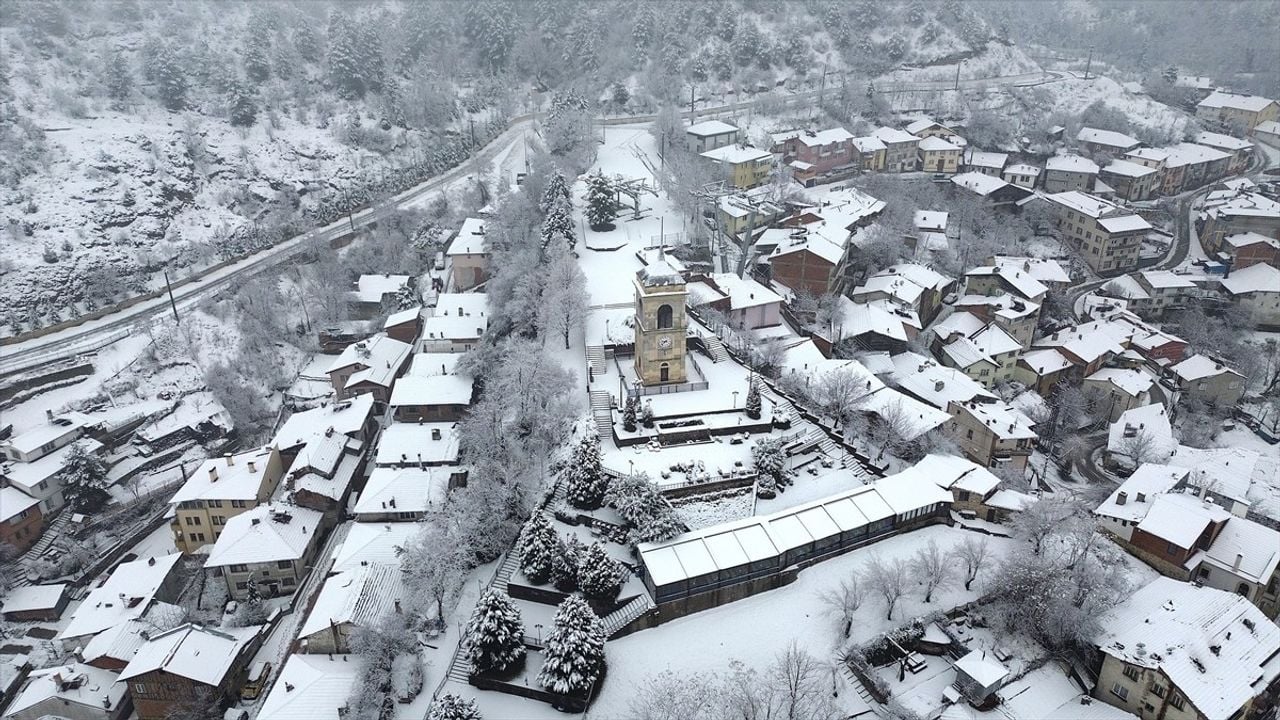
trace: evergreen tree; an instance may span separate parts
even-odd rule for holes
[[[88,451],[84,444],[76,442],[64,458],[61,470],[63,489],[63,496],[67,503],[74,511],[85,513],[101,509],[111,499],[106,489],[107,468],[97,456]]]
[[[525,576],[534,583],[545,583],[550,577],[553,558],[559,553],[559,538],[543,512],[536,512],[525,525],[519,538],[518,545],[521,554],[520,567]]]
[[[631,526],[628,539],[633,543],[662,541],[677,535],[685,529],[675,515],[670,503],[657,492],[647,475],[641,474],[620,477],[611,482],[606,493],[606,502],[617,510],[619,515]]]
[[[152,68],[160,100],[163,106],[172,111],[177,111],[185,108],[187,103],[188,82],[185,69],[170,43],[165,42],[158,47]]]
[[[543,221],[541,236],[541,246],[545,253],[547,249],[553,242],[562,241],[567,244],[571,253],[576,243],[576,235],[574,231],[571,206],[567,200],[561,200],[553,205]]]
[[[242,49],[245,74],[251,80],[257,83],[265,82],[271,76],[271,66],[268,58],[270,49],[270,39],[267,34],[267,28],[262,24],[263,20],[256,13],[249,17],[249,23]]]
[[[758,385],[758,381],[752,378],[745,402],[745,410],[748,417],[754,420],[760,419],[762,410],[762,405],[761,396]]]
[[[356,61],[361,75],[368,90],[378,92],[382,89],[385,73],[385,64],[382,39],[379,32],[380,16],[365,17],[355,32]]]
[[[621,588],[623,580],[623,571],[621,565],[607,554],[602,545],[598,542],[590,545],[582,553],[579,559],[578,585],[585,596],[598,603],[608,603],[614,600]]]
[[[601,506],[607,486],[607,479],[602,469],[598,436],[587,434],[574,449],[572,460],[566,476],[568,502],[576,508],[593,511]]]
[[[636,409],[637,401],[635,395],[629,394],[624,406],[623,419],[624,429],[628,432],[635,432],[636,428]]]
[[[571,191],[566,179],[562,172],[556,167],[545,186],[539,204],[540,211],[545,215],[550,214],[553,209],[562,203],[571,203]]]
[[[775,496],[779,485],[783,484],[787,478],[785,469],[786,457],[781,439],[773,438],[768,438],[759,441],[752,447],[753,466],[758,475],[757,490],[757,496],[764,498],[770,498]]]
[[[314,28],[304,20],[298,20],[292,36],[293,44],[300,57],[307,62],[315,62],[320,59],[321,42]]]
[[[524,628],[518,608],[507,594],[490,588],[479,598],[468,623],[466,633],[466,654],[476,672],[502,671],[520,661],[526,655],[523,640]]]
[[[601,231],[614,229],[613,220],[617,217],[618,205],[613,184],[604,174],[597,173],[588,176],[587,181],[588,189],[586,215],[589,226],[594,230]]]
[[[124,55],[116,48],[112,48],[108,52],[104,65],[105,78],[104,79],[108,97],[113,100],[112,107],[117,108],[123,107],[123,102],[129,99],[134,86],[134,80],[132,72]]]
[[[464,699],[454,694],[446,694],[432,704],[427,720],[483,720],[479,710],[474,699]]]
[[[643,426],[648,429],[652,429],[654,425],[654,414],[651,403],[647,399],[643,405],[641,410],[640,419]]]
[[[605,638],[600,620],[583,598],[573,595],[562,602],[557,611],[553,623],[553,628],[546,642],[544,664],[538,675],[538,681],[545,688],[553,692],[567,694],[583,692],[592,686],[602,673],[604,666],[604,646]]]
[[[571,592],[577,589],[579,561],[583,551],[583,546],[576,536],[571,536],[559,545],[559,552],[552,558],[551,579],[555,587],[562,592]]]
[[[421,299],[415,287],[408,285],[404,285],[399,288],[396,294],[394,302],[394,309],[398,311],[410,309],[421,305]]]
[[[365,81],[361,74],[356,45],[350,17],[340,12],[335,12],[330,16],[328,45],[328,54],[329,76],[332,84],[339,96],[349,100],[363,97],[366,90]]]
[[[239,80],[234,80],[229,84],[228,95],[228,108],[230,121],[233,126],[248,127],[254,124],[258,110],[253,90],[247,83]]]

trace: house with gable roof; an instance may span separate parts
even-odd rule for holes
[[[251,597],[250,585],[254,584],[260,597],[270,597],[291,594],[305,577],[322,529],[322,512],[283,503],[271,503],[254,509],[230,519],[208,556],[203,568],[224,579],[230,596],[238,601]]]
[[[249,661],[261,643],[260,627],[224,628],[217,630],[189,623],[151,637],[140,647],[132,660],[119,677],[120,683],[127,683],[139,720],[166,720],[173,711],[185,705],[195,706],[208,698],[225,707],[238,693],[247,673]]]
[[[1245,393],[1245,379],[1242,374],[1220,361],[1205,355],[1195,354],[1166,369],[1166,375],[1184,395],[1218,407],[1230,407],[1235,405]]]

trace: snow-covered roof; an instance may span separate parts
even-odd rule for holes
[[[1073,366],[1071,361],[1055,348],[1029,350],[1019,358],[1019,363],[1024,363],[1038,375],[1042,376],[1065,370]]]
[[[456,461],[458,454],[458,442],[457,431],[454,423],[442,422],[440,423],[394,423],[383,431],[379,443],[375,462],[378,466],[423,463],[451,463]],[[433,439],[433,430],[439,432],[439,439]]]
[[[180,552],[167,555],[131,561],[118,565],[105,582],[90,592],[72,614],[70,621],[58,635],[58,639],[75,638],[97,633],[119,623],[141,616],[182,556]]]
[[[1210,147],[1221,150],[1233,152],[1251,149],[1255,144],[1246,139],[1238,138],[1223,134],[1208,132],[1201,132],[1196,136],[1195,141],[1196,144]]]
[[[1130,214],[1111,217],[1104,217],[1098,220],[1098,225],[1111,234],[1152,230],[1152,226],[1142,217],[1136,214]]]
[[[291,481],[291,489],[293,493],[306,492],[341,502],[347,495],[357,470],[364,461],[363,448],[359,441],[351,440],[347,444],[352,451],[343,452],[331,468],[322,472],[308,472],[294,477]]]
[[[1106,200],[1075,190],[1058,193],[1052,193],[1045,196],[1049,200],[1091,217],[1098,218],[1105,214],[1119,210],[1117,205]]]
[[[835,329],[834,336],[828,339],[834,342],[853,337],[859,337],[870,333],[877,334],[903,342],[909,340],[906,329],[908,325],[917,329],[921,327],[918,315],[887,300],[883,300],[855,303],[842,296],[839,302],[844,309],[841,320]],[[818,333],[824,336],[825,328]]]
[[[16,488],[3,485],[0,489],[0,522],[4,522],[39,504],[39,499],[28,495]]]
[[[1003,175],[1030,176],[1034,178],[1040,174],[1042,168],[1028,164],[1022,163],[1009,166],[1004,169]]]
[[[685,130],[689,134],[701,137],[706,137],[738,132],[738,128],[730,124],[717,120],[707,120],[690,126]]]
[[[369,274],[360,276],[356,282],[357,287],[352,293],[352,297],[359,302],[370,303],[381,303],[385,295],[394,295],[409,283],[410,279],[409,275]]]
[[[640,544],[637,549],[653,582],[659,586],[680,582],[690,578],[776,557],[791,549],[867,525],[878,520],[939,504],[949,504],[952,496],[923,475],[907,471],[825,498],[807,503],[776,513],[723,523],[680,535],[668,541]]]
[[[427,352],[414,354],[404,377],[426,377],[453,374],[459,362],[465,355],[456,353]]]
[[[297,635],[301,638],[329,629],[332,625],[353,624],[360,627],[369,627],[393,608],[396,603],[404,599],[404,590],[399,563],[370,563],[337,573],[327,578],[315,599],[312,608]]]
[[[1059,347],[1075,355],[1084,363],[1090,363],[1109,353],[1118,354],[1124,351],[1124,344],[1131,339],[1141,326],[1115,319],[1104,319],[1079,324],[1074,327],[1056,331],[1050,335],[1036,338],[1033,342],[1034,347]]]
[[[1275,135],[1280,135],[1280,121],[1270,120],[1259,123],[1255,126],[1254,130],[1255,134],[1259,133]]]
[[[901,143],[917,143],[920,139],[916,136],[898,129],[882,126],[873,131],[871,135],[880,140],[887,145]]]
[[[479,317],[448,315],[430,316],[424,319],[421,337],[428,340],[448,340],[452,341],[467,340],[476,340],[483,335],[488,325],[488,317]]]
[[[1215,217],[1265,217],[1269,218],[1280,217],[1280,203],[1258,193],[1245,191],[1233,191],[1221,197],[1208,197],[1204,202],[1204,214]]]
[[[1188,561],[1187,566],[1193,568],[1202,562],[1262,585],[1268,584],[1280,565],[1280,532],[1249,519],[1232,516],[1227,521],[1208,549],[1200,551]]]
[[[360,442],[335,432],[327,435],[322,434],[314,437],[302,446],[290,467],[290,475],[296,475],[302,470],[313,470],[327,475],[331,474],[337,469],[349,443],[353,443],[353,449],[360,447]]]
[[[931,230],[945,232],[948,225],[949,217],[949,213],[945,211],[918,210],[914,212],[913,221],[913,226],[919,230]]]
[[[878,274],[869,278],[861,285],[853,289],[852,294],[855,300],[861,296],[883,293],[893,298],[903,305],[915,307],[927,288],[921,286],[902,276],[887,274]]]
[[[1139,273],[1147,285],[1155,289],[1167,289],[1196,288],[1195,283],[1186,275],[1180,274],[1166,270],[1147,270]]]
[[[1145,533],[1159,538],[1187,550],[1193,549],[1208,525],[1226,521],[1232,517],[1225,509],[1207,500],[1202,500],[1191,494],[1175,493],[1159,494],[1152,502],[1145,517],[1138,523],[1137,528]]]
[[[990,688],[997,685],[1009,675],[1009,670],[994,657],[988,650],[972,650],[955,662],[955,667],[958,672],[962,672],[984,688]]]
[[[925,152],[959,152],[963,149],[961,147],[936,136],[931,136],[920,140],[918,146],[920,151]]]
[[[1161,458],[1169,458],[1178,443],[1174,438],[1168,414],[1163,404],[1156,402],[1148,405],[1132,408],[1124,412],[1109,426],[1107,447],[1109,451],[1123,453],[1126,449],[1126,435],[1134,436],[1138,433],[1146,433],[1150,440],[1150,445],[1147,449],[1151,456]]]
[[[419,306],[390,314],[384,324],[384,329],[391,328],[403,324],[417,321],[423,309]]]
[[[844,254],[844,247],[832,241],[820,233],[797,232],[789,234],[788,238],[775,247],[770,257],[775,258],[806,250],[834,265],[840,262]]]
[[[190,474],[186,482],[170,500],[171,505],[188,501],[213,499],[224,500],[255,500],[263,490],[268,464],[275,454],[275,449],[270,446],[222,458],[212,458],[203,462],[196,471]]]
[[[1020,512],[1039,501],[1038,497],[1018,491],[1009,489],[999,489],[983,502],[988,506],[1012,512]]]
[[[782,302],[782,297],[752,278],[748,277],[739,277],[733,273],[715,273],[709,276],[715,284],[729,299],[731,310],[739,310]]]
[[[1280,628],[1266,617],[1256,606],[1237,594],[1160,577],[1134,593],[1103,618],[1103,629],[1095,641],[1102,651],[1132,665],[1161,669],[1202,715],[1210,720],[1226,720],[1270,684],[1280,672],[1280,664],[1275,656],[1280,650]]]
[[[1222,287],[1231,294],[1236,295],[1257,292],[1280,293],[1280,269],[1266,263],[1256,263],[1239,270],[1234,270],[1226,277],[1221,280]]]
[[[270,503],[252,509],[228,519],[204,566],[208,568],[299,560],[306,555],[315,538],[323,517],[321,512],[297,506],[280,503]]]
[[[867,136],[863,137],[855,137],[852,142],[855,148],[862,153],[870,153],[887,150],[886,143],[879,138],[874,136]]]
[[[94,424],[93,420],[87,415],[77,412],[65,412],[55,416],[51,422],[45,422],[33,428],[11,438],[5,445],[25,454],[33,453],[48,443],[53,442],[69,434],[81,434],[85,428]]]
[[[975,171],[971,171],[952,176],[951,181],[957,185],[985,197],[1011,184],[1001,179]]]
[[[823,363],[827,361],[826,357],[817,346],[812,339],[808,339],[786,349],[782,366],[783,373],[795,373],[803,376],[807,376]]]
[[[342,352],[331,364],[327,372],[332,373],[348,367],[356,367],[357,371],[347,380],[348,385],[357,382],[357,376],[384,386],[390,386],[396,372],[412,350],[412,346],[384,335],[380,334],[348,346]],[[366,369],[373,372],[366,373]]]
[[[923,118],[914,121],[905,126],[906,132],[915,135],[925,130],[935,127],[950,130],[946,126],[931,119],[927,118]]]
[[[1107,383],[1114,386],[1132,397],[1136,397],[1149,390],[1154,385],[1155,380],[1150,374],[1135,368],[1102,368],[1086,378],[1086,382],[1091,381],[1101,383]]]
[[[1170,370],[1181,379],[1190,382],[1229,373],[1239,376],[1238,372],[1224,364],[1204,355],[1196,354],[1172,366]]]
[[[144,642],[152,635],[175,627],[185,622],[187,617],[186,610],[180,606],[161,602],[154,602],[143,616],[118,624],[95,635],[79,650],[79,656],[83,661],[92,663],[107,659],[129,662],[135,655]]]
[[[352,512],[358,516],[376,515],[387,513],[422,513],[442,506],[447,496],[450,477],[455,470],[447,467],[407,468],[379,467],[373,470]]]
[[[862,403],[861,410],[883,417],[890,417],[900,422],[901,434],[904,440],[911,441],[923,434],[946,423],[951,417],[947,412],[890,388],[883,388],[873,394]]]
[[[1171,168],[1186,165],[1191,165],[1226,160],[1230,158],[1231,154],[1208,146],[1191,143],[1181,143],[1167,148],[1169,156],[1166,162],[1167,166]]]
[[[1004,153],[988,152],[971,149],[967,151],[965,163],[970,166],[999,169],[1003,169],[1008,160],[1008,155]]]
[[[139,648],[138,652],[118,677],[121,681],[159,670],[206,685],[218,686],[226,676],[236,668],[236,663],[245,647],[257,633],[258,627],[212,629],[189,623],[152,637]]]
[[[432,312],[432,316],[455,316],[478,317],[487,315],[488,297],[486,293],[478,292],[470,292],[468,293],[442,293],[438,295]]]
[[[358,433],[371,416],[374,400],[372,395],[362,394],[325,406],[294,413],[287,419],[273,439],[273,444],[284,451],[306,443],[318,436],[324,436],[332,427],[334,434],[351,435]]]
[[[395,564],[398,560],[397,548],[405,546],[423,527],[413,523],[385,522],[358,522],[349,523],[349,530],[341,545],[333,553],[333,571],[340,572],[358,567],[365,563]]]
[[[999,264],[990,266],[984,266],[971,269],[965,275],[978,276],[994,276],[999,278],[1014,289],[1027,300],[1041,298],[1048,292],[1048,288],[1031,274],[1017,265],[1011,264]]]
[[[1089,159],[1076,155],[1055,155],[1047,160],[1045,166],[1046,171],[1096,174],[1100,171],[1098,165]]]
[[[966,369],[979,363],[984,362],[994,366],[998,364],[990,356],[985,353],[969,337],[959,337],[943,346],[941,351],[957,368]]]
[[[1144,177],[1156,173],[1156,169],[1126,160],[1116,159],[1110,162],[1101,172],[1120,176],[1138,178]]]
[[[955,404],[964,412],[976,419],[1001,440],[1036,439],[1037,435],[1032,428],[1033,423],[1018,410],[1004,403],[987,403],[969,402]]]
[[[1237,94],[1219,91],[1215,91],[1198,103],[1198,107],[1213,108],[1226,108],[1237,109],[1252,112],[1259,112],[1265,109],[1275,101],[1265,97],[1241,94]]]
[[[960,456],[939,454],[929,454],[914,466],[911,471],[932,479],[939,487],[950,490],[957,489],[983,496],[999,487],[1001,480],[987,469]]]
[[[474,388],[474,378],[462,375],[435,375],[424,377],[405,377],[398,380],[393,389],[389,403],[390,407],[425,405],[470,405]]]
[[[46,610],[55,608],[60,601],[68,586],[64,584],[50,584],[46,585],[34,585],[22,587],[16,587],[10,590],[0,609],[1,614],[38,610]]]
[[[975,398],[994,399],[993,395],[979,383],[957,369],[945,366],[932,359],[912,353],[902,353],[893,357],[894,371],[890,378],[900,389],[941,409],[947,408],[949,402],[965,402]]]
[[[289,656],[257,715],[260,720],[341,720],[340,710],[347,707],[349,699],[363,665],[343,656],[295,653]]]
[[[24,685],[7,708],[5,717],[36,717],[22,712],[48,701],[53,701],[45,710],[60,708],[70,717],[83,717],[112,716],[124,700],[129,687],[117,682],[116,673],[82,663],[71,663],[31,671]],[[42,713],[40,717],[56,717]],[[104,707],[114,712],[106,713]]]
[[[836,127],[818,131],[806,130],[795,130],[787,132],[774,134],[770,136],[775,144],[782,144],[789,140],[794,139],[809,147],[819,147],[852,140],[854,136],[842,127]]]
[[[1154,500],[1158,495],[1169,492],[1189,475],[1189,470],[1170,465],[1154,463],[1144,463],[1139,467],[1101,504],[1095,510],[1096,514],[1103,516],[1136,523],[1146,517]],[[1120,493],[1125,495],[1124,503],[1120,502]]]
[[[466,218],[463,223],[458,233],[450,244],[447,252],[449,256],[476,254],[482,254],[486,253],[485,242],[485,221],[478,218]]]
[[[1268,245],[1276,249],[1280,250],[1280,239],[1272,238],[1259,233],[1250,231],[1245,233],[1238,233],[1226,236],[1223,241],[1235,248],[1240,248],[1259,243]]]
[[[1122,133],[1094,128],[1084,127],[1077,133],[1077,140],[1083,143],[1101,145],[1126,150],[1131,149],[1141,144],[1137,139]]]
[[[772,160],[772,155],[769,151],[737,144],[717,148],[701,153],[701,156],[715,162],[733,165],[749,162],[762,162]]]

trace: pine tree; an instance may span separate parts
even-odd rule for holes
[[[300,20],[294,29],[292,37],[293,44],[301,58],[307,62],[316,62],[320,57],[321,42],[314,28],[308,22]]]
[[[556,168],[544,188],[539,204],[540,211],[545,215],[549,214],[553,208],[562,203],[571,203],[571,191],[566,179],[560,170]]]
[[[108,96],[113,100],[112,106],[118,108],[123,106],[123,101],[128,100],[133,90],[134,80],[132,72],[124,55],[116,48],[112,48],[108,53],[104,64],[105,74],[105,83]]]
[[[427,720],[483,720],[479,710],[474,699],[464,699],[454,694],[446,694],[433,703]]]
[[[262,18],[251,15],[242,49],[245,73],[247,77],[257,83],[265,82],[271,76],[271,68],[268,56],[270,48],[270,39],[267,34],[267,28],[261,24]]]
[[[760,419],[762,411],[762,405],[761,396],[757,381],[753,378],[750,384],[745,403],[745,410],[748,417],[754,420]]]
[[[619,563],[608,555],[601,544],[597,542],[590,545],[582,553],[579,559],[578,580],[579,587],[585,596],[600,604],[611,602],[616,598],[623,581],[623,572]]]
[[[383,85],[385,70],[385,62],[382,50],[383,45],[379,32],[379,17],[366,17],[359,25],[354,34],[356,55],[356,62],[367,89],[374,92],[379,92]]]
[[[188,82],[185,70],[170,43],[166,42],[161,44],[155,57],[153,71],[160,100],[164,107],[172,111],[177,111],[185,108],[187,103]]]
[[[566,479],[568,502],[578,509],[593,510],[601,506],[607,486],[607,479],[602,469],[598,436],[587,434],[574,449],[571,465],[568,470]]]
[[[230,122],[233,126],[248,127],[254,124],[258,110],[253,90],[247,83],[239,80],[234,80],[229,84],[228,95],[228,109]]]
[[[524,628],[518,608],[507,594],[490,588],[480,598],[473,611],[466,630],[466,652],[475,672],[502,671],[520,661],[526,655],[523,640]]]
[[[782,441],[776,438],[768,438],[759,441],[752,447],[753,466],[758,475],[757,493],[759,497],[769,498],[775,495],[779,485],[786,481],[786,473],[785,469],[786,457]]]
[[[635,395],[629,394],[624,406],[623,421],[624,429],[628,432],[635,432],[636,428],[636,409],[637,401]]]
[[[394,307],[397,311],[410,309],[421,305],[421,299],[415,287],[408,285],[404,285],[399,288],[396,294],[394,302]]]
[[[588,188],[586,213],[588,224],[593,230],[602,231],[610,230],[614,228],[613,220],[617,217],[618,205],[613,184],[609,179],[600,173],[588,175],[587,182]]]
[[[654,412],[650,401],[646,400],[641,409],[640,417],[641,423],[645,428],[652,429],[654,425]]]
[[[64,458],[61,470],[63,489],[63,496],[69,506],[76,512],[88,512],[101,509],[109,500],[110,496],[106,489],[107,468],[97,456],[89,452],[84,444],[75,443]]]
[[[538,681],[545,688],[553,692],[567,694],[583,692],[592,686],[600,676],[604,667],[604,646],[605,638],[600,621],[583,598],[573,595],[562,602],[557,611],[553,623],[553,628],[546,642],[544,664],[538,675]]]
[[[339,96],[349,100],[363,97],[366,90],[365,80],[361,75],[356,44],[350,18],[345,13],[335,12],[330,16],[328,58],[330,80]]]
[[[579,560],[583,552],[583,546],[576,536],[571,535],[568,539],[560,544],[559,551],[552,559],[551,580],[555,587],[562,592],[571,592],[577,589]]]
[[[558,554],[560,541],[554,529],[543,512],[536,512],[525,525],[518,542],[518,546],[521,554],[520,567],[525,576],[534,583],[545,583],[550,577],[553,558]]]
[[[544,251],[554,242],[562,241],[567,244],[571,253],[576,243],[576,236],[574,229],[571,208],[567,200],[561,200],[553,205],[543,221],[541,236],[541,246]]]

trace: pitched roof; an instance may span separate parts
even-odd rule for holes
[[[388,329],[403,324],[417,321],[423,309],[419,306],[400,311],[389,315],[383,325],[384,329]]]
[[[1132,437],[1141,432],[1147,433],[1151,442],[1149,452],[1157,457],[1168,459],[1179,443],[1174,439],[1168,414],[1164,406],[1159,401],[1150,404],[1126,410],[1109,426],[1107,447],[1109,451],[1124,453],[1126,437]]]
[[[712,281],[729,299],[732,311],[782,302],[782,297],[750,277],[742,278],[733,273],[714,273],[709,276]]]
[[[0,608],[0,613],[8,613],[52,609],[56,607],[65,593],[68,586],[67,584],[47,584],[12,588]]]
[[[482,254],[486,252],[485,231],[485,221],[477,218],[466,218],[463,223],[458,233],[450,244],[447,253],[449,255]]]
[[[395,603],[403,599],[405,590],[398,563],[370,563],[337,573],[327,578],[315,599],[310,612],[298,633],[298,637],[302,638],[327,629],[333,625],[353,624],[359,627],[369,627],[393,608]]]
[[[1258,584],[1267,585],[1280,565],[1280,532],[1252,520],[1231,516],[1209,548],[1202,551],[1188,561],[1187,566],[1193,568],[1202,562],[1239,576],[1245,577]]]
[[[383,334],[379,334],[348,346],[343,351],[331,364],[327,372],[331,373],[352,366],[359,368],[348,380],[348,385],[357,382],[357,376],[389,386],[394,375],[412,349],[411,345],[398,341]]]
[[[1258,292],[1280,293],[1280,269],[1266,263],[1256,263],[1242,269],[1232,271],[1230,275],[1221,280],[1222,287],[1231,294],[1236,295]]]
[[[1208,720],[1225,720],[1268,685],[1280,672],[1280,665],[1275,656],[1280,649],[1280,628],[1270,621],[1256,606],[1238,595],[1208,587],[1200,587],[1161,576],[1129,597],[1103,619],[1103,629],[1094,642],[1102,651],[1132,665],[1161,669],[1187,698]]]
[[[941,409],[947,408],[949,402],[964,402],[977,398],[992,399],[996,397],[979,383],[957,369],[945,366],[932,359],[911,353],[901,353],[892,358],[895,369],[890,379],[902,390]]]
[[[1008,155],[1004,153],[987,152],[970,149],[966,155],[966,164],[970,166],[1003,169],[1008,159]]]
[[[720,147],[701,153],[702,157],[718,162],[733,165],[749,162],[761,162],[771,160],[773,156],[769,151],[737,144]]]
[[[342,716],[339,711],[346,706],[363,665],[344,656],[296,653],[289,656],[276,681],[257,714],[258,720],[340,720]]]
[[[242,650],[257,634],[259,627],[210,629],[199,625],[188,623],[155,636],[142,645],[136,654],[119,676],[121,681],[159,670],[206,685],[217,686],[233,670]]]
[[[708,120],[691,125],[686,130],[687,133],[697,136],[709,136],[725,134],[733,132],[737,132],[738,128],[730,124],[717,120]]]
[[[1263,110],[1275,101],[1264,97],[1215,91],[1200,102],[1197,106],[1209,108],[1227,108],[1238,109],[1253,112],[1258,112]]]
[[[1056,155],[1046,160],[1045,169],[1049,171],[1095,174],[1099,172],[1099,166],[1092,161],[1077,155]]]
[[[333,571],[338,572],[358,567],[363,563],[381,563],[388,564],[397,562],[398,554],[396,548],[403,546],[421,530],[421,526],[411,523],[371,522],[357,522],[349,523],[349,530],[341,545],[333,554]]]
[[[979,267],[969,270],[965,275],[980,276],[996,276],[1028,300],[1034,300],[1042,298],[1048,291],[1048,287],[1034,277],[1032,273],[1025,271],[1019,266],[1012,264],[999,264],[995,265]]]
[[[58,635],[58,639],[75,638],[100,632],[116,624],[141,616],[147,609],[156,594],[181,558],[181,552],[163,556],[136,560],[119,564],[103,584],[91,591],[72,614],[70,621]]]
[[[269,462],[276,453],[271,446],[258,449],[221,458],[212,458],[203,462],[170,500],[171,504],[195,500],[217,499],[222,500],[255,500],[263,489]]]
[[[1243,150],[1247,150],[1255,146],[1253,143],[1246,139],[1238,138],[1223,134],[1208,132],[1200,132],[1195,139],[1195,143],[1201,145],[1232,152]]]
[[[117,682],[117,676],[113,672],[81,663],[70,663],[63,665],[33,670],[22,687],[6,710],[6,717],[13,717],[46,701],[52,701],[56,703],[46,710],[64,706],[68,716],[93,717],[104,713],[104,705],[114,711],[119,708],[128,689],[126,685]],[[55,717],[41,713],[40,717]],[[80,706],[84,709],[76,710],[73,706]]]
[[[422,405],[470,405],[475,382],[472,377],[461,375],[436,375],[423,377],[402,377],[394,386],[389,403],[391,407]]]
[[[839,264],[844,254],[844,247],[834,242],[821,234],[804,232],[790,234],[787,239],[776,246],[771,254],[771,259],[780,257],[806,250],[833,265]]]
[[[1137,529],[1185,549],[1192,549],[1209,524],[1224,522],[1232,516],[1222,507],[1189,494],[1175,493],[1165,493],[1157,496],[1151,503],[1147,514],[1137,525]]]
[[[1223,241],[1233,247],[1238,248],[1260,243],[1268,245],[1276,249],[1280,250],[1280,239],[1273,238],[1251,231],[1249,232],[1232,234],[1225,237]]]
[[[970,171],[952,176],[951,181],[957,185],[985,197],[1011,184],[999,178],[978,172]]]
[[[882,126],[871,132],[872,136],[880,140],[886,144],[911,143],[917,143],[920,139],[916,136],[898,129]]]
[[[1149,390],[1155,384],[1155,379],[1149,374],[1134,368],[1102,368],[1084,380],[1110,384],[1131,396],[1136,397]]]
[[[1189,470],[1170,465],[1154,463],[1145,463],[1140,466],[1095,509],[1095,514],[1136,523],[1145,518],[1157,496],[1169,492],[1189,475]],[[1121,493],[1125,493],[1125,500],[1121,504],[1119,497]]]
[[[961,147],[936,136],[930,136],[919,141],[918,147],[920,151],[927,152],[958,152],[962,150]]]
[[[947,489],[957,489],[974,493],[983,496],[999,487],[1001,480],[987,469],[960,456],[939,454],[929,454],[913,467],[913,471],[930,478],[940,487]]]
[[[407,275],[373,274],[367,274],[358,277],[356,290],[352,291],[351,296],[357,301],[367,303],[381,303],[385,295],[393,295],[399,292],[401,288],[407,286],[411,277]]]
[[[252,509],[228,519],[204,566],[208,568],[236,565],[299,560],[305,556],[315,538],[323,517],[322,512],[283,503],[270,503]]]
[[[984,403],[971,402],[967,403],[955,403],[952,407],[957,407],[977,420],[1001,440],[1034,439],[1038,437],[1032,428],[1032,422],[1018,410],[1004,403]]]
[[[1170,370],[1181,379],[1190,382],[1210,377],[1228,374],[1241,375],[1237,371],[1224,364],[1204,355],[1196,354],[1172,366]]]
[[[401,468],[379,467],[373,470],[353,510],[356,516],[376,515],[386,513],[421,513],[440,507],[447,497],[450,477],[455,470],[447,467],[430,467],[423,469],[412,467]]]
[[[440,423],[394,423],[384,430],[378,445],[375,461],[377,465],[395,465],[423,463],[451,463],[457,460],[458,452],[458,437],[455,423],[442,422]],[[440,439],[434,439],[432,430],[439,431]]]
[[[1157,169],[1125,160],[1119,159],[1114,159],[1106,167],[1102,168],[1101,172],[1119,176],[1139,178],[1148,176],[1157,172]]]
[[[331,427],[335,435],[354,435],[361,430],[372,414],[374,400],[372,395],[362,394],[326,406],[293,413],[278,430],[273,440],[273,444],[282,450],[288,450],[308,442],[318,436],[325,436]]]
[[[0,488],[0,522],[4,522],[39,504],[39,499],[27,495],[17,488],[5,486]]]
[[[1077,133],[1077,140],[1084,143],[1102,145],[1127,150],[1142,144],[1137,139],[1122,133],[1094,128],[1084,127]]]

